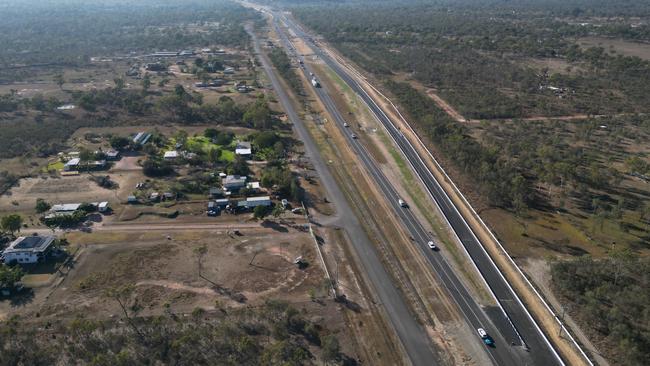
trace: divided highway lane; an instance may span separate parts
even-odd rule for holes
[[[314,50],[315,54],[319,57],[331,68],[363,99],[403,152],[427,188],[474,262],[500,304],[507,317],[501,312],[490,312],[490,316],[501,333],[508,339],[515,340],[520,335],[530,351],[530,355],[524,355],[525,362],[540,365],[564,364],[502,275],[463,218],[422,160],[415,149],[358,83],[343,69],[333,60],[312,42],[310,37],[284,16],[283,21]],[[416,219],[410,218],[411,225],[420,226]],[[323,90],[318,94],[325,99],[329,98]],[[353,145],[360,145],[353,139],[349,139]],[[520,352],[512,352],[513,356],[517,357]],[[458,303],[462,307],[462,302],[457,299]],[[359,153],[367,156],[364,151]]]
[[[375,247],[361,225],[340,188],[320,155],[318,148],[312,139],[303,122],[294,109],[290,99],[279,81],[268,60],[261,50],[259,41],[251,31],[247,29],[254,41],[255,52],[259,55],[260,61],[274,88],[278,97],[295,129],[303,142],[305,149],[321,180],[326,189],[329,198],[335,205],[340,224],[344,228],[370,282],[369,286],[380,301],[386,313],[412,364],[418,366],[439,364],[439,357],[436,353],[425,329],[415,318],[405,301],[403,296],[394,285],[393,281],[383,265]]]
[[[510,341],[506,341],[500,332],[493,331],[496,329],[481,307],[476,303],[467,290],[454,274],[451,268],[443,257],[431,251],[427,244],[431,237],[410,210],[401,207],[398,201],[401,196],[389,182],[360,141],[354,138],[344,124],[346,123],[325,87],[314,88],[317,95],[346,137],[353,150],[358,156],[389,202],[395,213],[403,223],[422,253],[431,263],[442,282],[456,302],[471,327],[475,329],[484,328],[493,336],[496,342],[496,347],[486,348],[487,354],[495,365],[520,365],[525,364],[524,357],[518,352],[510,347]],[[294,54],[294,48],[282,30],[274,23],[278,33],[292,56],[301,57]],[[303,72],[307,78],[311,77],[309,66],[304,64]],[[467,341],[483,343],[477,334],[476,337]],[[518,337],[511,327],[510,337]],[[506,319],[502,314],[500,320]]]

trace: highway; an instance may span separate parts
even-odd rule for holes
[[[276,12],[273,21],[280,19],[313,50],[315,55],[325,62],[333,71],[357,93],[389,134],[419,177],[469,255],[500,306],[484,308],[478,305],[456,276],[450,266],[440,254],[430,250],[426,243],[430,240],[430,236],[410,210],[400,207],[398,203],[400,196],[358,139],[354,139],[344,126],[345,120],[338,110],[325,87],[315,88],[316,93],[341,130],[348,136],[348,142],[365,166],[393,207],[394,211],[414,238],[414,244],[418,246],[457,303],[469,324],[474,328],[484,327],[495,340],[495,346],[485,348],[496,365],[563,365],[564,363],[546,338],[487,253],[480,242],[412,145],[374,101],[347,71],[314,43],[311,36],[305,32],[290,19]],[[281,28],[275,23],[276,28],[291,56],[300,58]],[[308,72],[313,72],[306,63],[302,72],[309,78]],[[476,342],[481,342],[477,335]]]
[[[294,109],[289,97],[279,81],[266,56],[261,50],[259,41],[251,30],[247,29],[254,41],[254,48],[266,73],[269,77],[271,83],[295,130],[304,144],[305,150],[315,168],[331,202],[335,205],[338,217],[337,224],[345,230],[367,276],[370,287],[384,308],[385,313],[402,345],[408,358],[413,365],[441,365],[440,358],[436,352],[425,329],[417,320],[410,310],[401,292],[396,288],[391,277],[384,267],[376,248],[362,227],[361,223],[354,213],[341,189],[329,170],[328,166],[323,160],[316,145],[304,124]],[[376,350],[381,353],[387,350]]]

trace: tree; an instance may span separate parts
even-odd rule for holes
[[[52,207],[51,206],[48,202],[41,198],[37,198],[35,208],[38,213],[42,213],[50,209]]]
[[[23,270],[18,266],[13,267],[4,265],[0,265],[0,287],[9,288],[14,288],[16,283],[20,281],[24,274]]]
[[[177,144],[185,145],[187,141],[188,137],[188,133],[184,130],[179,130],[173,136]]]
[[[125,82],[123,78],[114,78],[114,81],[116,89],[119,91],[123,90],[125,86]]]
[[[268,215],[270,208],[266,206],[256,206],[253,211],[255,220],[256,219],[262,219]]]
[[[285,207],[280,203],[278,203],[273,207],[272,214],[275,218],[276,218],[280,217],[284,212],[285,211]]]
[[[141,84],[142,84],[142,89],[143,93],[147,93],[151,86],[151,79],[149,74],[147,73],[144,74]]]
[[[249,174],[250,170],[245,158],[239,155],[237,155],[234,162],[229,166],[228,171],[230,174],[237,175],[245,176]]]
[[[272,121],[271,112],[265,99],[262,97],[257,99],[255,103],[249,105],[243,117],[243,121],[248,124],[250,124],[257,129],[266,129],[270,127]]]
[[[340,345],[338,340],[335,336],[330,334],[322,338],[322,353],[323,359],[327,362],[331,362],[337,360],[340,356]]]
[[[65,80],[63,74],[56,74],[53,79],[54,81],[61,90],[63,86],[65,82]]]
[[[127,306],[132,294],[134,291],[134,285],[124,285],[126,286],[111,288],[105,291],[105,297],[111,298],[117,301],[119,305],[122,310],[127,321],[134,331],[139,336],[141,340],[144,340],[145,336],[135,322],[133,316],[137,314],[141,308],[137,302],[137,297],[136,299],[136,303],[131,306]],[[131,313],[128,311],[131,310]]]
[[[20,231],[23,221],[21,216],[17,214],[12,214],[5,216],[0,219],[0,227],[3,231],[11,233],[13,235],[15,232]]]
[[[109,141],[111,147],[117,150],[121,150],[125,148],[129,145],[131,141],[129,138],[121,136],[112,136]]]

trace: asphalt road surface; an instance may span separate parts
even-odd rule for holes
[[[495,340],[495,347],[486,347],[489,355],[497,365],[556,365],[564,364],[507,282],[463,218],[410,143],[356,81],[341,66],[314,43],[311,36],[306,33],[290,19],[275,13],[274,19],[281,18],[288,27],[314,50],[316,56],[321,59],[363,99],[375,116],[384,126],[420,178],[461,242],[500,305],[498,308],[481,308],[472,298],[441,255],[430,250],[427,245],[430,236],[410,211],[399,206],[397,202],[400,196],[383,174],[360,142],[348,133],[348,142],[358,155],[392,204],[396,214],[412,234],[415,243],[429,260],[438,275],[458,304],[470,325],[476,328],[484,328]],[[344,120],[325,88],[314,88],[320,98],[341,129],[345,132]],[[282,30],[277,28],[291,56],[300,58]],[[302,71],[308,76],[309,66],[305,65]]]
[[[301,120],[295,111],[287,94],[280,83],[265,54],[261,50],[258,40],[253,33],[249,31],[254,40],[254,47],[279,99],[295,129],[304,144],[306,152],[319,175],[321,181],[326,189],[329,200],[334,203],[339,218],[338,222],[345,230],[361,262],[363,269],[371,283],[370,286],[381,303],[404,348],[406,353],[413,365],[436,365],[440,363],[439,358],[423,326],[415,319],[415,315],[411,313],[402,295],[395,286],[390,276],[381,262],[375,246],[370,240],[344,195],[319,153],[317,146]]]

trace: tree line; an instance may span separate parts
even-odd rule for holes
[[[650,324],[650,259],[640,258],[628,252],[615,251],[607,258],[598,260],[587,256],[571,261],[558,261],[552,264],[552,285],[569,305],[569,313],[576,316],[580,323],[598,340],[603,339],[607,340],[607,347],[598,348],[617,364],[634,366],[650,364],[650,334],[647,329]]]

